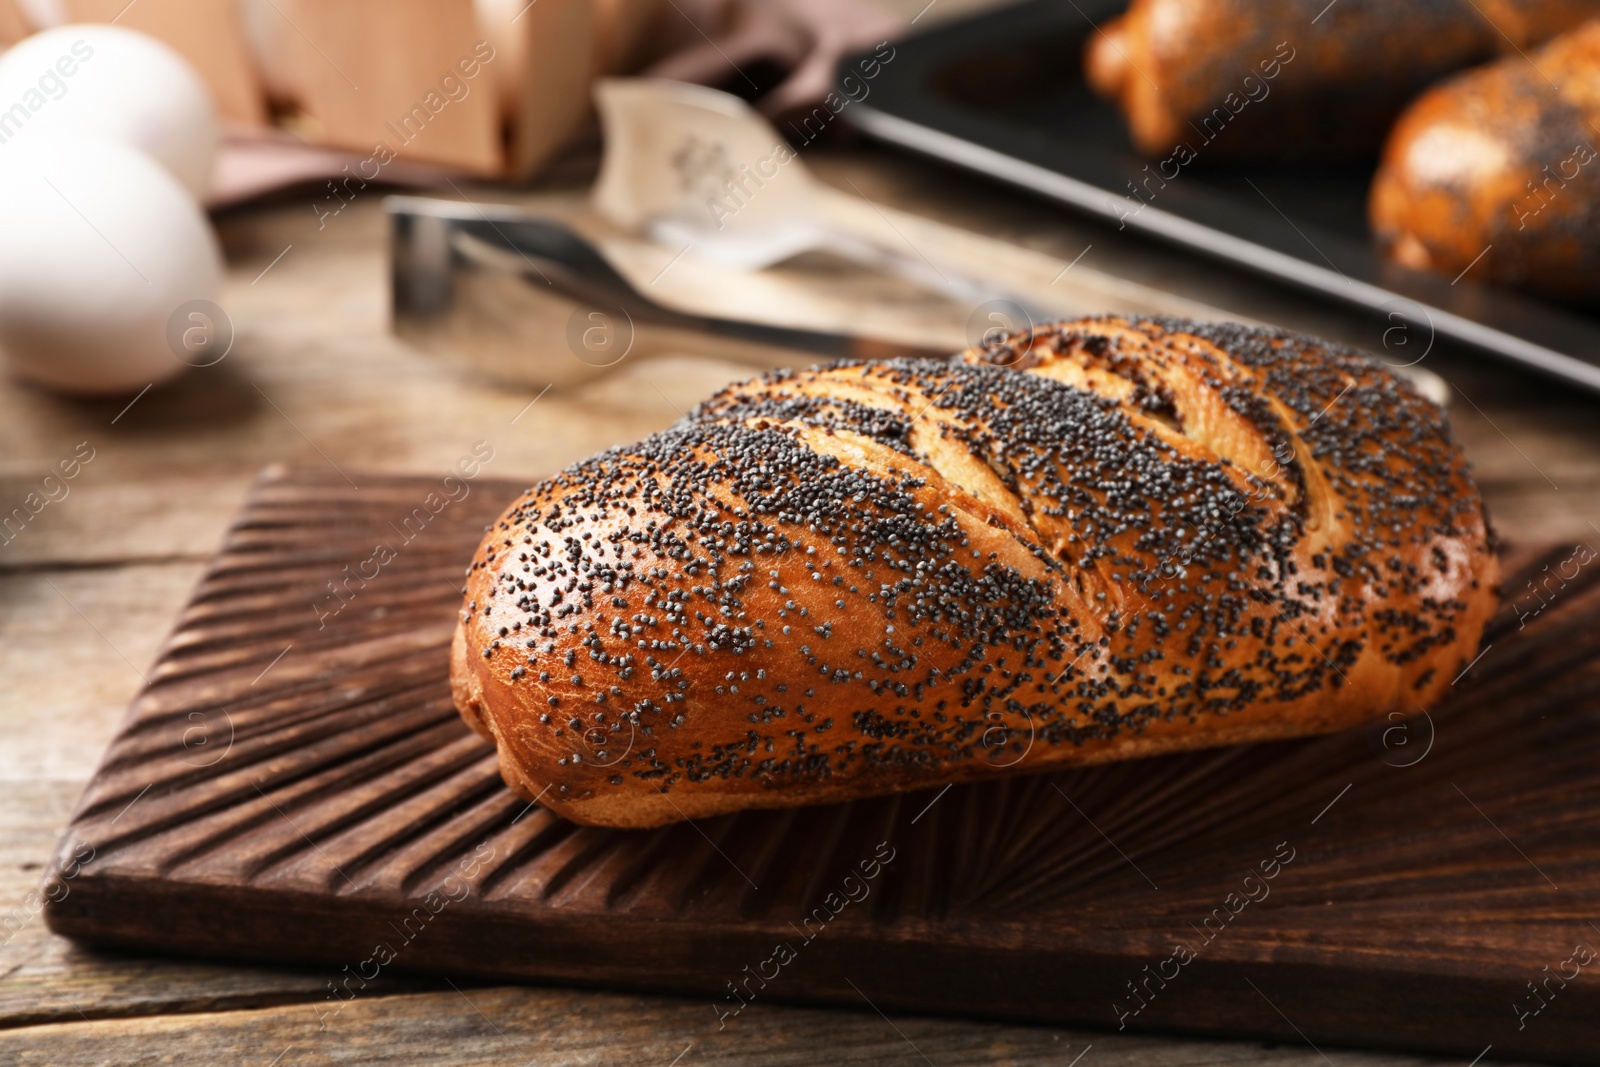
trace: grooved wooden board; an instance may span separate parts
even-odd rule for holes
[[[408,971],[661,989],[704,995],[708,1027],[736,1026],[743,1001],[785,999],[1092,1024],[1389,1046],[1599,1063],[1600,961],[1574,949],[1600,943],[1600,759],[1600,599],[1593,553],[1559,548],[1518,558],[1485,653],[1433,716],[1330,737],[1208,751],[826,807],[733,815],[645,832],[580,828],[517,800],[500,784],[492,749],[467,731],[450,705],[446,656],[463,568],[484,527],[522,485],[481,480],[452,502],[437,479],[336,473],[275,468],[265,473],[194,595],[82,800],[58,852],[47,917],[54,931],[102,945],[328,967],[330,1014],[377,972]]]

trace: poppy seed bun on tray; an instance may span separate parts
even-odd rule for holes
[[[1514,56],[1442,82],[1417,99],[1395,125],[1370,189],[1369,216],[1377,243],[1394,261],[1415,269],[1521,287],[1535,293],[1594,304],[1600,301],[1600,156],[1595,147],[1600,124],[1600,18],[1526,56]]]
[[[1162,163],[1155,168],[1167,180],[1199,154],[1209,159],[1364,156],[1378,148],[1394,119],[1416,93],[1441,77],[1499,56],[1515,56],[1600,14],[1599,0],[1213,0],[1131,0],[1126,11],[1086,36],[1083,74],[1093,90],[1119,107],[1138,151]]]
[[[639,828],[748,808],[805,805],[1186,749],[1322,732],[1426,708],[1472,658],[1495,603],[1497,567],[1480,498],[1440,410],[1384,367],[1353,350],[1308,338],[1242,326],[1109,317],[1056,324],[945,360],[868,362],[781,373],[726,388],[669,430],[598,455],[526,491],[489,530],[472,563],[451,663],[455,701],[468,723],[497,744],[503,776],[517,792],[579,823]]]

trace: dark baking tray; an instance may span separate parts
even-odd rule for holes
[[[1364,203],[1376,161],[1208,164],[1202,154],[1135,212],[1127,183],[1143,178],[1146,161],[1134,151],[1118,111],[1092,93],[1082,79],[1081,54],[1087,37],[1126,6],[1124,0],[1037,0],[942,24],[895,43],[895,54],[868,85],[842,82],[855,60],[841,66],[841,86],[858,98],[842,114],[871,136],[1023,188],[1122,226],[1305,288],[1409,327],[1408,363],[1442,337],[1600,392],[1600,317],[1498,288],[1411,271],[1383,261],[1370,246]]]

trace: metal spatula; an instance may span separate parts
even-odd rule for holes
[[[601,79],[594,90],[604,128],[606,149],[593,200],[598,211],[617,224],[720,264],[752,270],[772,266],[803,251],[823,251],[905,277],[926,287],[971,302],[998,299],[1016,301],[1038,322],[1064,309],[1043,307],[1029,295],[1010,291],[983,280],[971,261],[953,262],[939,247],[914,245],[909,236],[923,221],[823,184],[812,177],[795,150],[759,113],[735,96],[703,87],[659,79]]]

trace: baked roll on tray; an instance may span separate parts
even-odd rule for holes
[[[1497,565],[1481,501],[1441,411],[1386,368],[1354,350],[1308,338],[1235,325],[1108,317],[1059,323],[945,360],[866,362],[773,374],[724,389],[670,429],[587,460],[523,493],[488,531],[472,562],[452,656],[453,698],[467,722],[497,744],[503,777],[515,791],[578,823],[636,828],[744,809],[814,804],[1187,749],[1323,732],[1427,708],[1472,658],[1496,600]]]
[[[1369,214],[1376,240],[1389,257],[1405,266],[1455,276],[1471,268],[1469,277],[1590,304],[1600,297],[1600,101],[1600,19],[1560,37],[1527,57],[1514,56],[1456,77],[1425,93],[1401,117],[1390,137],[1370,193]]]
[[[1086,40],[1084,64],[1088,84],[1121,109],[1136,147],[1144,154],[1179,168],[1196,159],[1363,156],[1377,150],[1395,117],[1416,93],[1438,78],[1501,55],[1513,56],[1600,14],[1599,0],[1306,0],[1133,0],[1126,12]]]

